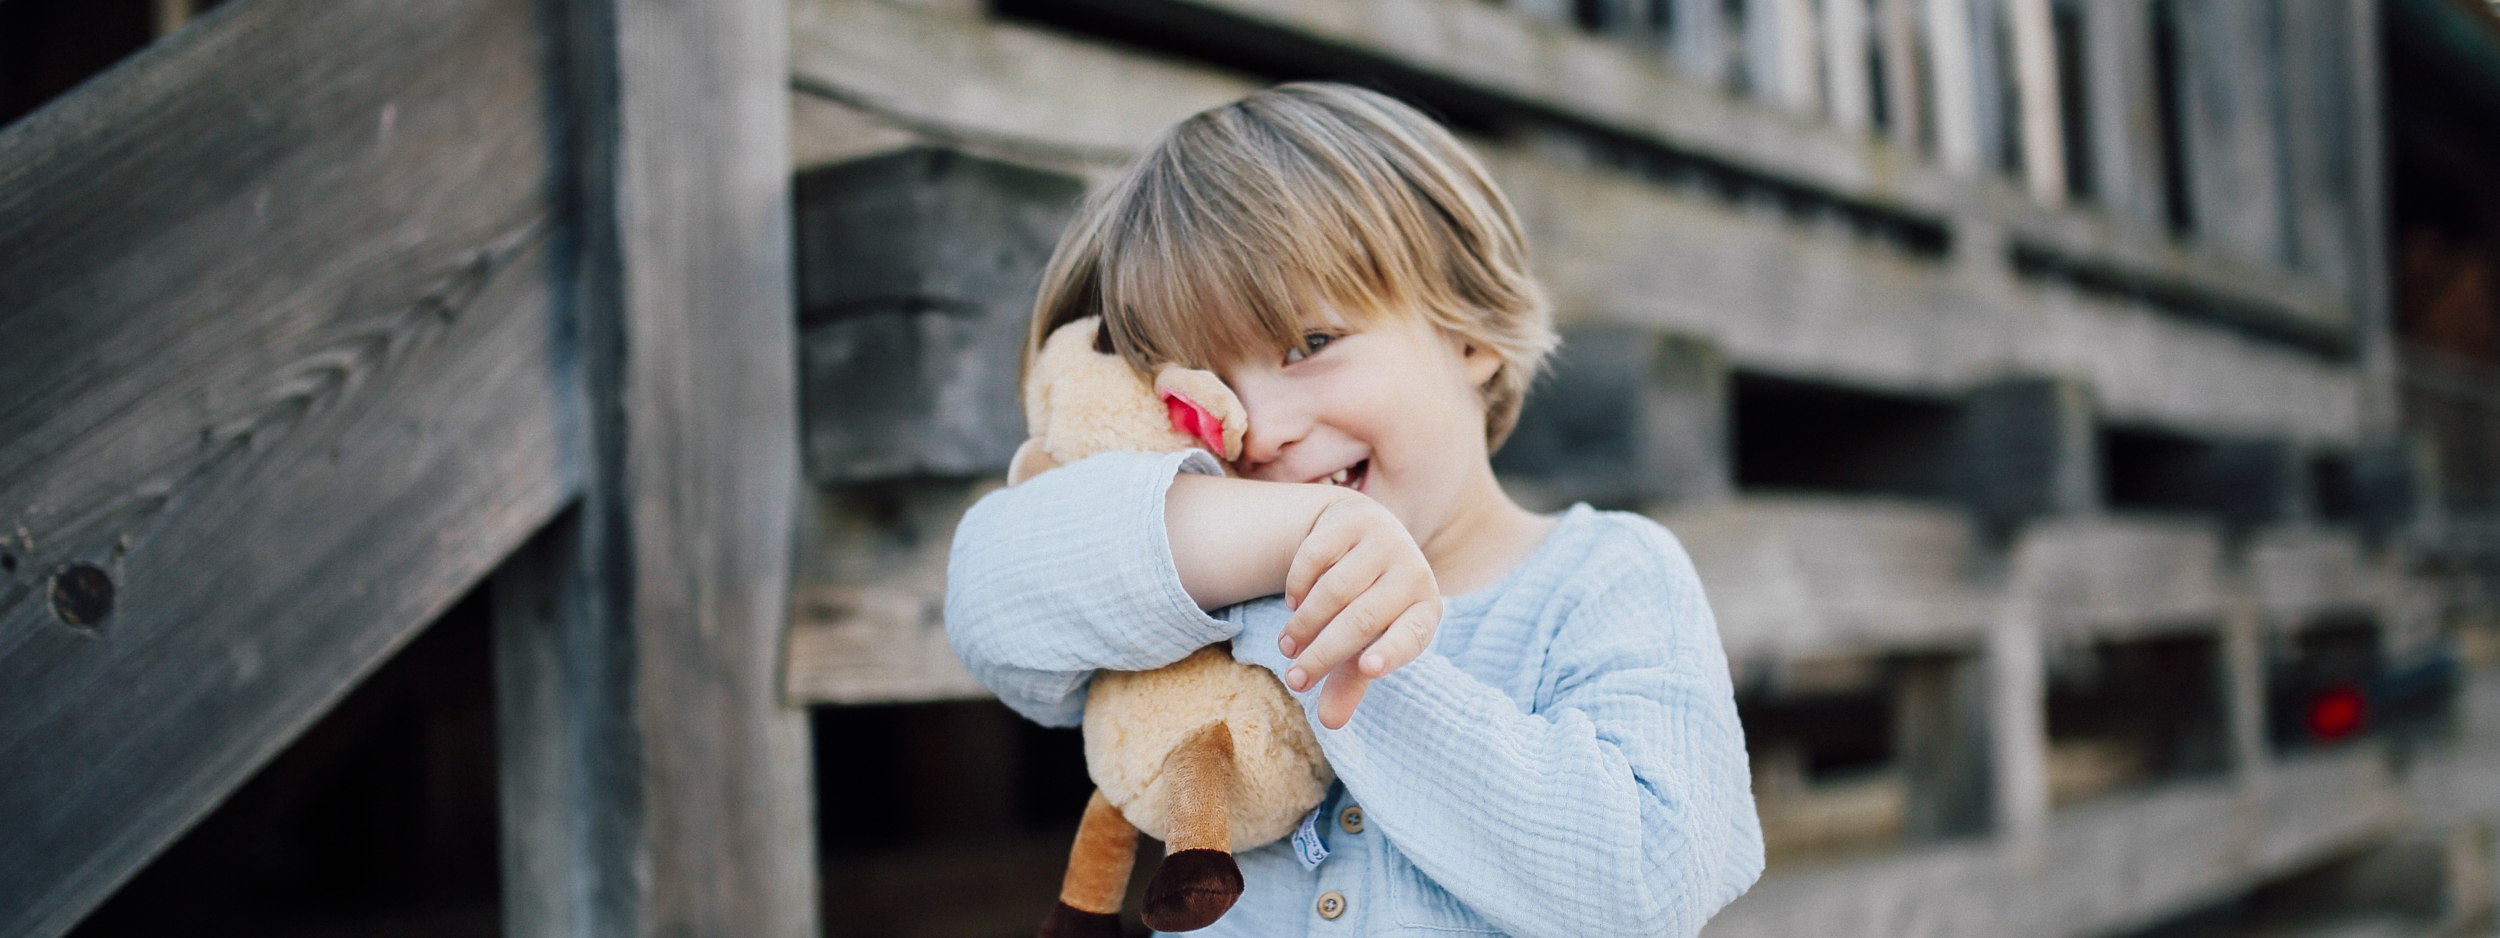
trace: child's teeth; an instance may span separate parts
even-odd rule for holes
[[[1334,472],[1330,478],[1332,484],[1342,485],[1346,483],[1349,477],[1349,469],[1341,469]]]

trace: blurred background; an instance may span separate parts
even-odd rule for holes
[[[1522,213],[1566,340],[1496,467],[1533,508],[1583,501],[1658,517],[1695,557],[1732,664],[1770,856],[1768,874],[1707,935],[2456,935],[2500,933],[2500,127],[2500,14],[2478,0],[788,0],[788,130],[800,453],[782,693],[808,714],[823,926],[827,935],[1028,935],[1052,899],[1087,785],[1076,734],[1030,727],[982,694],[945,645],[939,600],[951,527],[1023,438],[1014,365],[1039,268],[1077,200],[1170,122],[1276,80],[1350,80],[1417,103],[1471,143]],[[69,932],[73,934],[493,934],[500,929],[491,585],[477,585]],[[0,130],[184,43],[249,43],[215,32],[265,0],[0,1]],[[454,120],[427,143],[471,147]]]

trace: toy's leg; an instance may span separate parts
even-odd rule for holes
[[[1036,938],[1119,938],[1122,934],[1118,918],[1133,864],[1138,832],[1097,789],[1089,800],[1073,846],[1058,903],[1046,918]]]
[[[1234,748],[1228,724],[1219,721],[1193,735],[1168,756],[1163,767],[1171,826],[1166,856],[1148,886],[1144,910],[1144,923],[1158,931],[1188,931],[1211,925],[1237,901],[1244,888],[1238,866],[1231,853],[1229,795],[1234,776]]]

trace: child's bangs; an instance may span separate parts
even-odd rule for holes
[[[1357,325],[1376,309],[1386,284],[1370,284],[1355,262],[1362,249],[1340,249],[1329,236],[1304,237],[1299,244],[1262,244],[1233,232],[1175,231],[1165,225],[1149,225],[1133,239],[1114,236],[1102,255],[1103,309],[1115,349],[1142,369],[1168,362],[1209,370],[1221,363],[1278,354],[1301,343],[1304,334],[1329,327],[1324,309],[1334,309]]]

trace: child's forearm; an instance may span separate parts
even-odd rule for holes
[[[1356,496],[1340,488],[1314,484],[1292,484],[1184,474],[1174,480],[1167,493],[1165,520],[1172,557],[1184,590],[1204,609],[1210,610],[1282,592],[1294,556],[1323,510],[1336,500]]]

